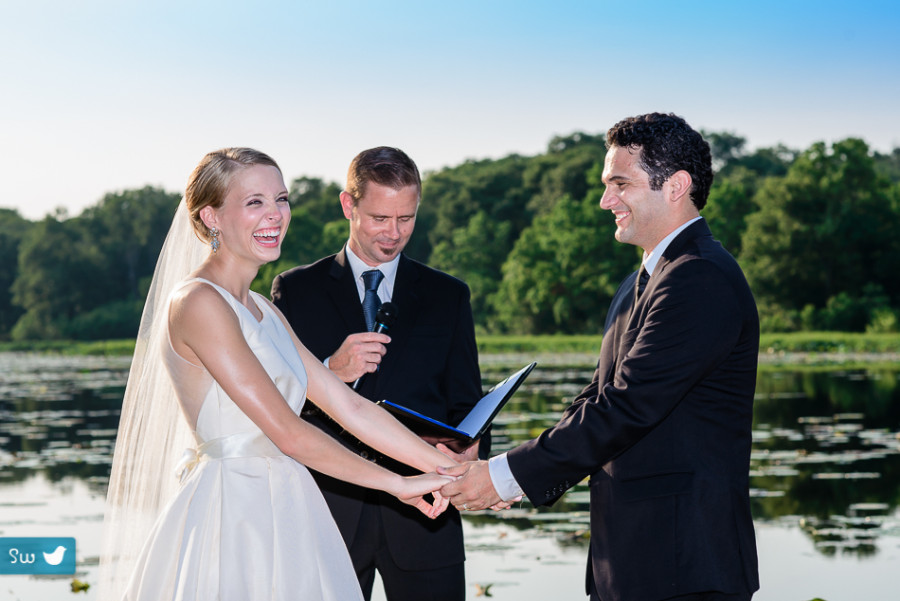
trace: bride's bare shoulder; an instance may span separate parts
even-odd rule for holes
[[[228,304],[219,292],[210,284],[202,280],[193,280],[186,283],[172,293],[170,304],[170,323],[186,319],[191,320],[200,319],[204,322],[208,322],[209,318],[221,313],[233,314]]]

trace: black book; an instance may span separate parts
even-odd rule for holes
[[[393,414],[418,434],[436,439],[455,450],[461,450],[481,438],[495,417],[516,391],[535,366],[537,362],[533,362],[497,384],[483,397],[479,400],[463,420],[454,427],[387,400],[382,400],[378,404]]]

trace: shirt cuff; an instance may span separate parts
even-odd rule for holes
[[[488,467],[493,486],[504,502],[508,502],[523,496],[524,494],[520,486],[513,475],[509,466],[506,452],[490,459]]]

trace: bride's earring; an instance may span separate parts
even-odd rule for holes
[[[220,245],[219,238],[219,231],[213,226],[210,230],[210,237],[211,235],[210,245],[213,253],[217,253]]]

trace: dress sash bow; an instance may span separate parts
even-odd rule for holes
[[[213,439],[199,444],[197,448],[186,449],[175,471],[181,483],[184,483],[199,463],[203,461],[232,458],[263,457],[275,457],[284,455],[261,431],[234,434],[229,436]]]

